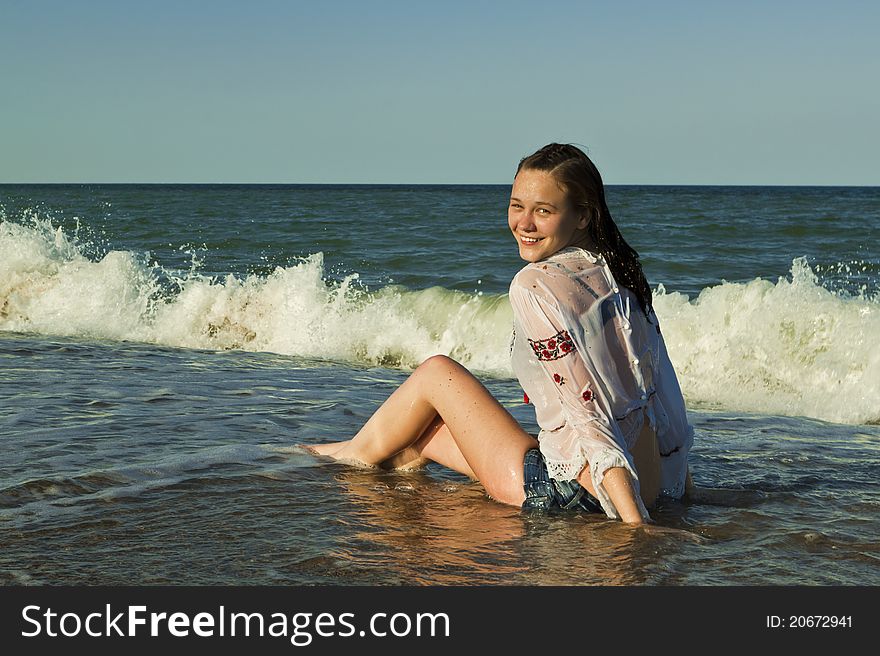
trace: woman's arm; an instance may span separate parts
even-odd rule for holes
[[[636,498],[636,494],[629,471],[622,467],[614,467],[606,470],[603,481],[603,485],[619,514],[622,521],[629,524],[641,524],[645,521],[641,514]]]
[[[631,476],[625,467],[612,467],[605,471],[602,484],[607,493],[618,512],[622,522],[633,524],[641,524],[645,521],[640,512]],[[589,464],[581,472],[577,478],[578,482],[593,496],[597,496],[595,488],[591,479]]]

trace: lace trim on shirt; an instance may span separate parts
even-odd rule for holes
[[[568,481],[575,480],[583,469],[586,463],[586,458],[581,456],[572,460],[558,461],[550,459],[545,456],[545,462],[548,470],[548,474],[551,479],[562,481]]]
[[[577,347],[569,334],[567,330],[561,330],[550,338],[542,340],[537,340],[527,339],[533,351],[540,361],[547,361],[556,360],[577,351]]]

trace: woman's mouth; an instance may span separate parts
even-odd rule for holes
[[[528,246],[535,245],[544,238],[539,238],[527,237],[520,234],[519,239],[522,244]]]

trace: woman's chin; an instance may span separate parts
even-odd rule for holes
[[[540,260],[541,256],[535,249],[527,248],[520,246],[519,251],[519,255],[522,260],[529,262],[535,262]]]

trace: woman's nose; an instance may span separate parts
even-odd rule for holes
[[[530,230],[535,228],[534,218],[531,212],[525,211],[527,212],[523,212],[519,218],[518,224],[521,229],[526,229]]]

